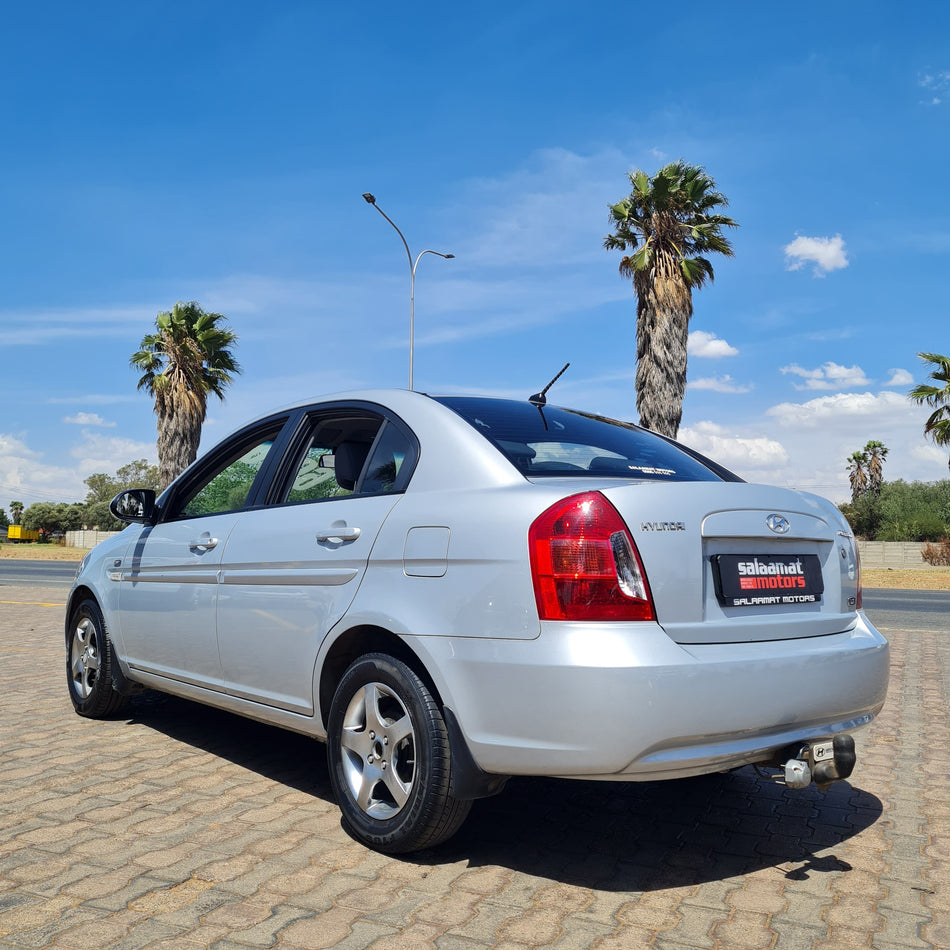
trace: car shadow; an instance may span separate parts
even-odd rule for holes
[[[414,863],[432,866],[463,861],[471,867],[498,866],[573,885],[611,891],[651,891],[723,880],[771,867],[780,868],[789,880],[801,880],[820,873],[851,870],[832,850],[874,823],[884,810],[879,798],[844,781],[823,792],[814,787],[793,792],[751,767],[732,772],[669,782],[626,783],[519,777],[511,780],[499,796],[474,802],[471,814],[457,835],[440,847],[406,856]],[[211,753],[276,782],[330,802],[334,800],[327,772],[323,745],[310,738],[175,697],[149,692],[133,698],[124,718]]]
[[[814,787],[793,792],[750,767],[731,772],[675,781],[639,783],[593,782],[535,778],[514,778],[499,797],[479,801],[458,835],[432,855],[433,863],[464,859],[472,866],[498,865],[569,884],[605,890],[642,891],[691,886],[722,880],[778,866],[791,881],[823,872],[851,870],[850,865],[833,854],[833,849],[874,823],[884,810],[880,800],[847,782],[838,782],[823,793]]]

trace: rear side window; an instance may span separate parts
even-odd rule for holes
[[[406,434],[391,422],[387,422],[376,442],[360,487],[361,494],[376,494],[404,491],[411,473],[414,456],[413,447]]]
[[[659,481],[742,481],[738,477],[703,457],[640,427],[607,418],[551,406],[537,407],[529,402],[471,397],[437,397],[437,401],[455,411],[501,451],[527,477],[601,477]]]
[[[299,463],[286,500],[292,503],[343,497],[353,494],[383,420],[375,415],[349,415],[329,414],[315,417],[311,434]]]
[[[309,432],[294,453],[285,488],[277,491],[275,500],[279,503],[299,503],[354,496],[404,492],[412,473],[418,453],[414,440],[400,424],[364,409],[314,413],[309,422]]]

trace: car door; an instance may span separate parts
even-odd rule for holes
[[[343,615],[355,596],[380,527],[402,494],[417,453],[411,434],[401,425],[363,407],[313,413],[274,489],[272,506],[247,512],[230,532],[225,553],[218,606],[218,644],[227,690],[240,697],[309,716],[314,712],[313,679],[315,660],[322,640]]]
[[[216,631],[216,612],[221,563],[228,537],[245,512],[284,422],[279,419],[238,435],[210,455],[193,473],[186,473],[181,484],[174,486],[158,524],[142,527],[112,577],[120,582],[119,599],[120,633],[126,658],[132,667],[217,691],[224,691]]]

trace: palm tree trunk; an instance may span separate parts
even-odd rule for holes
[[[637,405],[641,426],[672,438],[676,437],[682,416],[682,406],[686,385],[688,324],[692,313],[691,298],[688,290],[672,281],[637,280],[638,274],[634,281],[638,299],[637,312],[637,360],[636,381]]]
[[[159,460],[159,470],[160,490],[164,490],[171,482],[195,460],[200,442],[201,430],[201,419],[193,413],[160,413],[157,422],[158,433],[157,448]]]

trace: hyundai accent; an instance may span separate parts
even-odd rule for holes
[[[111,509],[130,526],[86,555],[67,602],[67,690],[79,715],[113,717],[137,690],[157,689],[312,736],[326,743],[330,777],[348,832],[371,848],[393,853],[432,847],[458,830],[474,799],[498,793],[515,775],[622,781],[673,779],[753,765],[775,769],[778,780],[799,788],[848,778],[856,761],[851,732],[869,723],[885,703],[889,646],[863,613],[856,539],[834,504],[807,492],[750,484],[689,448],[630,424],[545,403],[388,390],[348,393],[274,412],[234,433],[196,462],[160,495],[136,488],[116,496]]]

